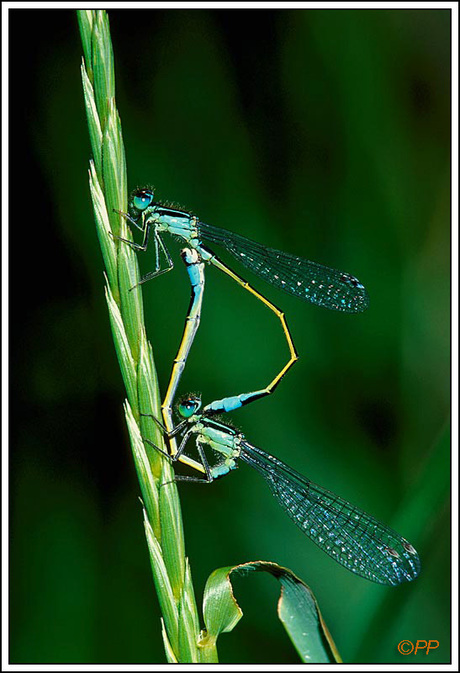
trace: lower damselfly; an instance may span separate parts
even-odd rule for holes
[[[264,478],[277,501],[298,527],[305,534],[333,559],[355,574],[379,584],[396,586],[404,582],[414,580],[420,572],[420,562],[417,552],[411,544],[392,529],[335,494],[314,483],[278,459],[248,442],[243,433],[217,419],[215,414],[225,409],[225,399],[205,406],[201,412],[201,399],[195,395],[189,395],[178,404],[178,411],[181,421],[171,432],[157,419],[148,414],[163,430],[166,436],[181,439],[174,455],[165,454],[173,462],[178,461],[195,468],[201,472],[201,477],[175,475],[176,480],[210,483],[234,470],[240,460],[254,468]],[[187,444],[194,437],[199,459],[199,463],[185,453]],[[217,458],[212,465],[206,456],[205,447]],[[162,450],[146,438],[148,443],[164,454]]]

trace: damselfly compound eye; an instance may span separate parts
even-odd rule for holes
[[[199,410],[201,406],[201,399],[194,397],[192,398],[187,398],[181,401],[178,406],[178,411],[180,415],[184,418],[189,418]]]
[[[146,209],[153,201],[154,197],[153,193],[149,190],[141,190],[134,195],[132,201],[133,206],[138,210],[142,211]]]

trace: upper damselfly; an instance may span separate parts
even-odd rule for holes
[[[146,251],[152,237],[155,251],[155,269],[141,278],[141,284],[173,269],[174,262],[162,239],[162,233],[167,232],[181,238],[200,255],[200,262],[210,264],[219,269],[256,297],[276,315],[280,321],[289,349],[289,360],[264,390],[264,394],[271,394],[298,357],[284,313],[221,260],[203,241],[222,246],[245,266],[259,276],[276,287],[306,301],[325,308],[348,313],[362,312],[368,307],[369,299],[365,287],[352,275],[254,242],[238,234],[203,223],[195,216],[186,211],[156,202],[152,189],[142,188],[134,191],[129,200],[129,213],[119,213],[128,221],[143,232],[143,242],[139,244],[124,238],[119,239],[137,250]],[[161,252],[168,263],[165,268],[161,268]]]
[[[153,236],[156,260],[154,270],[143,277],[140,282],[143,283],[173,268],[173,261],[160,235],[165,232],[181,237],[193,248],[197,249],[204,261],[212,264],[227,273],[230,269],[219,260],[213,251],[204,245],[205,242],[221,246],[251,271],[274,286],[310,303],[333,310],[351,313],[363,312],[368,306],[369,300],[365,287],[352,275],[329,267],[255,242],[231,231],[206,224],[189,212],[155,202],[153,190],[146,188],[135,190],[129,201],[129,214],[122,213],[130,222],[143,232],[143,240],[140,245],[122,238],[135,249],[146,251],[149,241]],[[167,263],[167,268],[161,268],[160,251],[164,253]]]

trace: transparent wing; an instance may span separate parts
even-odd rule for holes
[[[299,298],[325,308],[350,313],[362,312],[368,307],[369,299],[366,289],[356,278],[349,274],[275,249],[269,248],[237,234],[199,222],[200,235],[204,240],[222,246],[242,264],[269,283]]]
[[[253,467],[262,474],[279,503],[300,529],[325,552],[343,566],[360,576],[380,584],[395,585],[415,579],[420,572],[420,561],[417,553],[410,543],[390,528],[338,496],[313,483],[279,460],[244,442],[241,447],[241,459]]]

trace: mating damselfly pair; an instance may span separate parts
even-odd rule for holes
[[[312,303],[329,309],[352,313],[363,311],[369,305],[365,287],[353,276],[310,261],[257,244],[239,235],[204,224],[187,212],[154,202],[154,194],[149,188],[135,191],[130,200],[130,213],[122,215],[143,232],[143,243],[138,244],[122,239],[137,250],[147,250],[150,237],[154,238],[155,270],[141,278],[142,283],[172,269],[173,261],[161,237],[162,232],[168,232],[184,239],[190,247],[181,252],[190,278],[192,295],[182,340],[173,367],[167,393],[162,406],[163,420],[154,419],[162,428],[170,443],[169,459],[187,464],[202,474],[201,478],[176,476],[176,479],[209,483],[235,469],[239,459],[257,470],[265,479],[278,502],[302,531],[332,558],[359,576],[381,584],[396,585],[416,578],[420,569],[419,557],[411,544],[391,529],[339,497],[310,481],[276,458],[249,443],[244,435],[219,419],[217,414],[234,410],[272,392],[281,379],[298,357],[283,313],[216,256],[212,250],[203,244],[203,240],[221,245],[252,271],[275,286]],[[266,388],[217,400],[206,405],[200,413],[201,399],[191,394],[178,404],[180,422],[175,427],[172,421],[172,404],[200,319],[203,296],[205,263],[209,263],[223,271],[270,308],[280,319],[290,350],[290,360]],[[194,437],[199,461],[186,454],[187,443]],[[217,460],[211,465],[204,449],[210,449]],[[164,255],[168,266],[161,269],[160,252]]]

